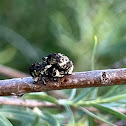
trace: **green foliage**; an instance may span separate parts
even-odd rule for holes
[[[115,125],[101,118],[87,110],[83,108],[81,108],[83,112],[84,112],[91,117],[94,117],[92,118],[97,119],[110,125],[110,126],[114,126]],[[92,120],[93,122],[93,119]]]
[[[75,126],[75,122],[73,114],[69,105],[64,105],[64,107],[65,107],[68,114],[69,120],[70,120],[70,124],[68,125],[73,126]]]
[[[13,126],[7,118],[0,114],[0,125],[3,126]]]
[[[60,0],[48,1],[38,0],[34,1],[24,0],[19,1],[15,0],[10,1],[8,0],[1,0],[0,3],[0,63],[25,72],[29,74],[29,66],[36,61],[41,61],[41,57],[45,56],[52,52],[61,52],[68,56],[73,62],[75,67],[74,71],[80,71],[109,68],[115,62],[125,58],[126,54],[126,1],[122,0],[74,0],[66,0],[68,1]],[[3,126],[25,126],[23,125],[32,126],[48,126],[53,125],[57,126],[62,125],[72,126],[70,125],[81,126],[86,125],[93,126],[97,125],[95,120],[99,120],[108,124],[111,125],[118,119],[122,120],[126,120],[125,115],[114,110],[113,107],[125,109],[126,99],[126,85],[122,86],[116,86],[96,88],[65,90],[63,91],[70,99],[57,99],[44,93],[29,93],[24,95],[21,99],[34,99],[42,101],[47,101],[59,105],[63,105],[65,109],[61,108],[36,108],[32,109],[23,107],[7,106],[1,106],[0,111],[0,125]],[[89,107],[94,107],[101,111],[92,112],[87,109]],[[97,35],[97,40],[94,44],[94,36]],[[108,114],[101,113],[103,111]],[[1,80],[4,77],[0,76]],[[73,108],[75,109],[73,114]]]
[[[6,108],[8,109],[3,108],[5,109],[0,109],[0,114],[2,114],[5,118],[9,119],[12,123],[13,124],[14,122],[14,126],[15,125],[19,124],[19,126],[30,125],[31,125],[35,122],[33,121],[37,121],[36,120],[37,115],[36,115],[32,112],[22,111],[24,110],[19,110],[12,108],[14,109],[10,108],[12,109]],[[42,124],[42,121],[41,122]]]
[[[114,96],[104,97],[104,95],[99,97],[97,97],[94,99],[89,99],[89,97],[94,88],[91,89],[89,88],[83,92],[81,92],[75,97],[71,99],[60,99],[56,100],[55,98],[51,97],[44,93],[33,93],[25,94],[22,98],[42,100],[43,101],[47,101],[53,103],[57,105],[63,105],[65,109],[60,108],[56,108],[60,110],[60,111],[54,114],[54,112],[50,111],[51,110],[47,108],[43,108],[39,109],[35,107],[33,110],[28,108],[22,107],[24,108],[19,107],[9,106],[4,106],[0,108],[1,123],[1,125],[3,121],[6,124],[2,124],[4,125],[9,124],[7,125],[11,125],[11,123],[16,126],[20,121],[20,126],[26,125],[31,125],[35,126],[39,124],[47,125],[52,126],[55,124],[55,126],[57,126],[61,125],[65,122],[66,118],[68,120],[67,125],[70,126],[82,125],[85,123],[84,122],[88,121],[89,125],[92,124],[92,125],[96,123],[94,119],[101,121],[110,125],[114,126],[113,122],[116,120],[109,120],[110,117],[106,118],[105,114],[101,116],[101,112],[100,111],[102,111],[109,115],[110,116],[116,119],[119,119],[126,120],[126,115],[122,113],[115,110],[113,109],[116,108],[125,109],[126,98],[126,94],[118,94]],[[94,107],[98,109],[99,111],[94,112],[92,112],[87,109],[89,107]],[[70,107],[78,109],[74,111],[74,115]],[[55,110],[56,109],[52,110],[55,111]]]
[[[93,106],[100,110],[115,116],[116,117],[120,118],[118,119],[126,120],[126,115],[116,111],[108,107],[97,104],[96,105],[94,104]]]
[[[89,91],[90,92],[93,90],[95,90],[95,88],[90,88],[82,90],[82,92],[80,92],[78,96],[72,101],[75,103],[76,103],[83,99],[84,98],[88,95],[89,95]]]
[[[21,126],[27,125],[28,126],[40,126],[38,125],[49,126],[47,125],[51,126],[56,125],[54,126],[59,126],[59,124],[57,120],[56,120],[54,116],[47,112],[43,112],[41,111],[37,108],[36,108],[32,110],[28,109],[27,111],[27,109],[23,109],[19,110],[19,108],[11,107],[5,107],[0,109],[1,118],[1,122],[3,122],[4,120],[4,122],[7,126],[11,126],[11,123],[16,126],[18,125]]]
[[[38,92],[40,93],[26,93],[25,96],[24,94],[22,98],[25,99],[34,99],[42,101],[47,101],[52,103],[56,103],[55,104],[59,102],[54,98],[50,96],[49,97],[46,93],[42,92]]]

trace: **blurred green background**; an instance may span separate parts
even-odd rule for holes
[[[58,52],[62,53],[66,55],[73,61],[74,65],[74,71],[83,71],[101,69],[108,69],[115,63],[122,60],[126,57],[126,0],[0,0],[0,64],[8,66],[24,72],[29,74],[29,67],[32,63],[36,62],[40,62],[42,57],[47,55],[53,52]],[[82,101],[86,105],[86,100],[93,99],[97,99],[93,102],[97,103],[98,94],[103,96],[102,99],[103,101],[106,96],[108,98],[114,95],[118,95],[121,100],[123,99],[120,104],[115,103],[111,104],[111,101],[112,100],[108,100],[110,103],[106,104],[110,107],[113,106],[125,108],[126,100],[125,90],[125,86],[115,86],[111,87],[101,87],[102,90],[97,94],[97,87],[95,91],[92,89],[77,89],[77,95],[79,94],[75,101]],[[77,117],[75,120],[79,125],[81,121],[82,126],[85,119],[86,121],[87,116],[82,119],[81,114],[89,113],[86,111],[82,113],[77,112],[75,116]],[[66,94],[72,93],[70,97],[75,97],[76,91],[74,90],[65,90]],[[68,106],[65,107],[68,112],[68,114],[72,115],[70,111]],[[64,113],[59,116],[57,112],[57,118],[63,117]],[[115,122],[113,121],[107,115],[107,119],[111,122]],[[92,120],[92,116],[88,116],[88,120]],[[126,65],[124,63],[121,67],[125,67]],[[97,41],[95,41],[94,37],[97,37]],[[0,75],[0,80],[4,77]],[[88,105],[92,107],[92,102]],[[106,117],[101,114],[100,117]],[[124,114],[122,119],[126,118]],[[124,94],[121,98],[120,94]],[[118,115],[116,111],[114,115]],[[29,114],[30,116],[30,112],[28,109]],[[73,120],[72,117],[69,119]],[[66,99],[66,104],[68,103]],[[78,117],[80,119],[78,122]],[[54,109],[53,112],[56,112]]]
[[[3,64],[27,73],[29,73],[29,66],[36,61],[41,61],[41,57],[53,52],[59,52],[63,53],[69,57],[73,62],[75,67],[74,71],[80,71],[91,70],[91,60],[93,51],[94,43],[94,36],[96,35],[98,40],[95,57],[94,69],[105,69],[110,67],[114,63],[122,59],[126,56],[126,1],[122,0],[76,0],[75,1],[69,0],[55,0],[51,1],[47,0],[19,0],[21,1],[13,0],[1,0],[0,3],[0,64]]]

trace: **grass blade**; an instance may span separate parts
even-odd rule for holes
[[[57,104],[58,102],[56,101],[58,100],[50,96],[45,93],[41,92],[38,93],[27,93],[22,96],[23,99],[34,99],[42,101],[46,101]]]
[[[86,109],[81,107],[81,110],[87,114],[88,115],[96,119],[108,124],[111,126],[117,126],[103,119],[92,113]]]
[[[68,106],[70,105],[64,105],[68,114],[71,124],[71,126],[74,126],[75,123],[73,114],[70,107]]]
[[[57,119],[51,114],[47,112],[43,112],[39,109],[37,108],[36,107],[33,111],[39,115],[41,119],[47,121],[50,125],[51,126],[60,126],[60,125]]]
[[[73,99],[75,97],[76,93],[76,89],[72,89],[69,99]]]
[[[93,106],[98,109],[105,112],[106,113],[108,113],[114,116],[123,120],[126,120],[126,115],[115,110],[105,106],[98,104],[94,104]]]
[[[86,89],[77,96],[73,101],[75,103],[79,102],[81,100],[86,96],[89,95],[90,92],[96,88],[88,88]]]
[[[89,121],[88,119],[89,125],[90,126],[97,126],[96,122],[95,122],[93,117],[89,116],[88,117]]]
[[[0,115],[0,126],[13,126],[8,119],[1,114]]]

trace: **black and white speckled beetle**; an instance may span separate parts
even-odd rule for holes
[[[53,54],[49,54],[47,57],[43,57],[42,60],[44,60],[40,63],[37,63],[37,62],[31,65],[30,68],[30,74],[34,79],[34,83],[39,83],[37,82],[41,81],[45,84],[46,84],[45,82],[45,80],[46,82],[45,77],[51,78],[50,77],[54,79],[55,80],[57,80],[55,79],[59,77],[63,77],[63,76],[68,74],[72,74],[73,68],[74,68],[73,65],[72,61],[66,56],[64,54],[58,53],[51,53]]]

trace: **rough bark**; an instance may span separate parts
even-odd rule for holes
[[[74,73],[71,75],[67,75],[57,81],[51,81],[46,82],[46,85],[40,84],[33,84],[33,80],[34,81],[31,77],[19,78],[9,79],[5,80],[1,80],[0,83],[0,95],[3,96],[17,94],[22,94],[30,92],[37,92],[55,90],[67,89],[78,88],[96,87],[104,86],[119,85],[121,85],[126,84],[126,68],[122,68],[124,69],[117,69],[99,70],[95,71],[79,72]]]

